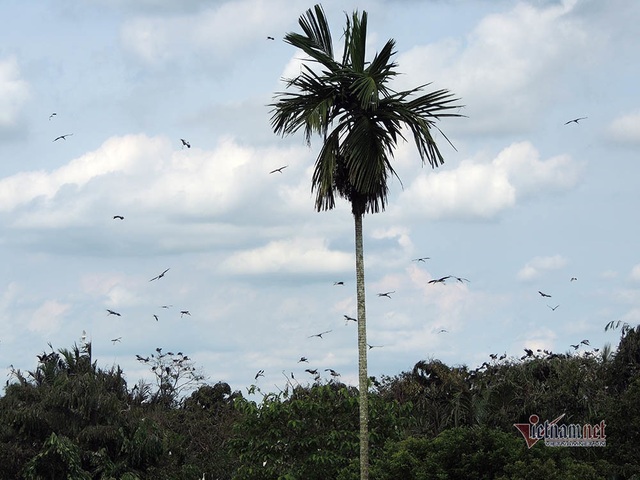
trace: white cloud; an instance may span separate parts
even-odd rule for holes
[[[463,112],[470,117],[466,122],[456,122],[455,127],[476,132],[498,131],[503,132],[521,131],[532,126],[534,117],[538,114],[562,92],[554,90],[554,81],[568,69],[567,58],[583,59],[586,46],[595,43],[590,33],[570,15],[577,1],[568,0],[561,3],[539,7],[520,1],[511,11],[487,15],[465,39],[449,38],[433,44],[418,46],[399,56],[398,62],[402,71],[407,74],[399,78],[399,82],[435,81],[438,86],[451,90],[467,106]],[[414,85],[402,85],[406,88]]]
[[[640,264],[635,264],[637,265],[634,265],[630,273],[630,278],[635,281],[640,281]]]
[[[10,57],[0,61],[0,130],[11,128],[15,126],[21,114],[22,107],[29,96],[29,86],[27,82],[21,78],[20,70],[17,61],[15,57]]]
[[[634,112],[618,117],[612,121],[608,128],[608,134],[610,139],[623,144],[627,144],[636,145],[640,144],[640,112]]]
[[[222,139],[214,151],[195,149],[175,150],[167,138],[141,135],[127,135],[108,139],[97,150],[87,153],[52,171],[27,171],[0,179],[0,212],[10,212],[20,207],[26,210],[15,220],[14,227],[30,227],[58,228],[95,222],[96,213],[108,208],[115,213],[127,215],[137,213],[142,219],[144,212],[161,211],[168,216],[179,216],[182,222],[231,214],[240,207],[249,211],[262,212],[274,203],[257,201],[262,197],[274,199],[274,188],[278,197],[288,198],[289,193],[286,188],[278,189],[278,179],[268,175],[268,171],[284,162],[289,164],[291,172],[300,157],[296,150],[244,147],[229,138]],[[290,212],[297,208],[303,208],[302,202],[291,204],[284,202],[279,208]]]
[[[343,252],[331,251],[324,240],[316,238],[297,238],[270,242],[265,246],[248,251],[236,253],[222,263],[221,268],[226,272],[241,274],[258,274],[279,273],[302,274],[306,273],[341,272],[349,271],[353,265],[353,254]]]
[[[555,256],[535,257],[525,264],[525,265],[517,274],[518,279],[526,281],[540,277],[544,272],[561,269],[567,265],[567,260],[560,255],[553,255]]]
[[[61,321],[65,314],[70,308],[70,304],[64,304],[54,300],[47,301],[34,311],[28,324],[29,330],[34,332],[45,333],[45,334],[57,331],[60,327]]]
[[[273,35],[272,28],[282,28],[282,18],[275,13],[285,7],[285,3],[248,0],[222,3],[212,8],[171,16],[158,15],[139,16],[125,22],[121,32],[121,40],[125,47],[148,65],[156,66],[190,57],[195,52],[198,59],[204,62],[231,61],[237,52],[255,46],[256,40],[265,41],[267,35]]]
[[[535,197],[548,193],[568,190],[577,184],[580,177],[581,167],[568,156],[564,155],[541,160],[537,151],[529,142],[515,143],[504,149],[489,163],[481,163],[475,160],[465,160],[455,169],[421,174],[400,195],[399,210],[404,213],[408,212],[434,219],[452,218],[457,219],[492,219],[505,209],[513,207],[518,200]]]

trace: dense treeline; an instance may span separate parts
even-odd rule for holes
[[[358,390],[333,380],[303,386],[292,380],[282,392],[263,394],[261,402],[252,401],[222,382],[206,385],[187,355],[158,351],[140,360],[155,374],[156,384],[141,382],[129,387],[120,368],[101,369],[92,358],[90,344],[39,354],[36,370],[25,372],[14,370],[0,401],[0,478],[5,479],[334,479],[358,479]],[[371,379],[370,408],[371,478],[384,479],[624,479],[640,478],[640,364],[640,328],[624,327],[618,349],[588,350],[578,354],[557,354],[541,351],[522,359],[493,358],[474,371],[464,366],[449,366],[437,360],[421,360],[410,370],[395,376]],[[606,422],[606,447],[580,448],[552,448],[540,442],[529,449],[513,423],[527,423],[531,413],[549,421],[564,413],[563,422],[580,424]],[[261,394],[256,386],[250,391]]]

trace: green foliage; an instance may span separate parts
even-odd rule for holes
[[[63,436],[59,437],[53,432],[45,442],[40,453],[28,462],[25,473],[25,478],[28,480],[62,479],[77,480],[84,480],[91,479],[91,475],[81,468],[81,464],[79,448],[68,438]]]
[[[493,479],[506,480],[518,480],[546,478],[569,480],[587,480],[606,479],[605,474],[601,472],[607,466],[597,462],[593,465],[573,459],[568,449],[544,447],[540,444],[529,450],[521,439],[514,434],[484,427],[455,428],[444,431],[435,438],[410,437],[400,442],[389,442],[384,455],[372,466],[372,475],[378,480],[389,480],[401,478],[408,480],[485,480]]]
[[[259,404],[244,398],[224,382],[201,386],[179,402],[153,402],[153,393],[137,385],[128,391],[123,372],[117,367],[102,371],[92,359],[90,345],[40,354],[37,369],[24,374],[16,369],[0,400],[0,479],[72,478],[154,480],[217,478],[222,479],[320,479],[355,480],[359,477],[358,390],[335,382],[288,388],[279,394],[267,394]],[[370,396],[370,435],[372,479],[482,479],[515,480],[535,478],[566,479],[640,479],[640,457],[636,454],[640,438],[640,377],[637,328],[624,330],[618,350],[599,356],[567,355],[486,363],[480,368],[450,367],[437,360],[420,361],[410,371],[373,381]],[[532,413],[549,420],[563,413],[567,423],[606,423],[607,448],[550,448],[540,442],[529,449],[512,424],[526,421]]]
[[[268,479],[279,478],[314,479],[337,478],[340,472],[358,459],[358,390],[337,383],[332,382],[325,384],[316,384],[310,387],[296,387],[291,394],[267,395],[259,405],[241,398],[236,405],[243,415],[236,427],[237,436],[232,444],[240,459],[241,465],[234,478],[243,479]],[[383,403],[373,400],[371,406],[371,444],[373,453],[380,448],[389,437],[397,438],[401,431],[398,405],[388,402]]]

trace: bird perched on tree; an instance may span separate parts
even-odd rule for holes
[[[191,148],[191,146],[189,142],[184,139],[181,138],[182,147],[183,149],[186,145],[187,148]]]

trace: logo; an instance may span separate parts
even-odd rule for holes
[[[566,415],[564,414],[551,421],[540,422],[538,415],[532,414],[529,418],[529,423],[519,423],[514,425],[520,432],[524,438],[529,449],[540,440],[543,439],[546,446],[555,447],[560,447],[564,446],[569,447],[602,447],[606,446],[605,421],[603,420],[597,424],[574,424],[566,425],[557,423]]]

